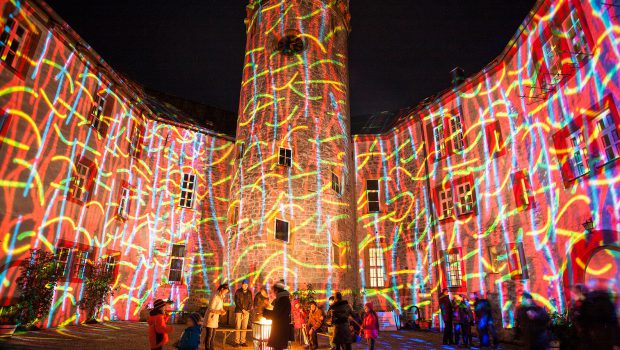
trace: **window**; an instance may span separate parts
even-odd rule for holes
[[[370,288],[378,288],[385,287],[385,277],[384,256],[382,248],[368,248],[369,257],[369,261],[368,265],[369,269],[369,284]]]
[[[91,108],[90,117],[91,127],[96,130],[99,134],[103,136],[107,131],[107,125],[104,119],[104,110],[106,98],[98,93],[95,97],[95,100]]]
[[[104,266],[106,273],[112,274],[116,274],[117,273],[117,269],[119,257],[119,253],[114,253],[116,254],[111,254],[105,257],[104,260]]]
[[[458,115],[453,115],[450,119],[451,138],[452,146],[452,150],[456,152],[460,152],[460,151],[464,150],[464,143],[463,128],[462,123],[461,116],[457,114]]]
[[[586,35],[576,11],[571,11],[570,15],[563,22],[562,26],[571,51],[571,58],[574,65],[578,67],[582,65],[589,55],[589,50]]]
[[[292,149],[280,148],[279,151],[279,157],[278,164],[281,165],[289,167],[293,166],[292,165]]]
[[[510,274],[512,279],[527,279],[529,278],[523,245],[522,243],[509,243],[506,245],[507,251],[508,263]]]
[[[13,68],[20,71],[21,60],[22,62],[25,54],[25,43],[28,32],[24,26],[16,21],[14,18],[7,18],[5,23],[4,30],[0,36],[1,54],[0,59]]]
[[[438,189],[439,211],[437,214],[439,215],[439,219],[443,219],[445,218],[452,217],[453,213],[453,209],[454,205],[452,193],[452,187]]]
[[[242,159],[244,155],[245,149],[245,144],[244,142],[240,142],[238,145],[237,152],[237,159]]]
[[[70,267],[69,263],[70,261],[71,249],[63,247],[57,249],[56,254],[56,263],[57,273],[59,278],[63,278],[69,275],[68,267]]]
[[[285,221],[277,219],[276,218],[275,227],[275,239],[288,243],[289,241],[289,223]]]
[[[83,157],[76,165],[74,174],[71,179],[70,188],[70,198],[71,198],[83,204],[89,201],[91,197],[92,188],[94,183],[93,177],[95,168],[93,163],[89,160]]]
[[[144,137],[145,129],[140,121],[136,120],[133,125],[132,133],[131,138],[129,145],[130,156],[134,157],[139,159],[141,156]]]
[[[348,253],[350,248],[350,244],[347,240],[339,243],[332,242],[332,248],[331,255],[332,265],[336,265],[340,268],[347,269],[349,268],[348,263]]]
[[[446,271],[447,284],[448,288],[457,288],[462,286],[462,272],[460,252],[458,248],[456,249],[451,249],[445,253]]]
[[[475,203],[474,204],[471,186],[470,182],[465,182],[454,186],[456,192],[459,215],[470,213],[473,211]]]
[[[379,180],[366,180],[366,193],[368,205],[368,212],[380,212],[379,191]]]
[[[570,163],[575,177],[581,176],[585,174],[589,171],[588,160],[588,152],[587,145],[585,141],[583,133],[580,131],[575,131],[570,137]]]
[[[544,57],[549,71],[550,78],[549,83],[554,85],[560,82],[562,78],[562,64],[561,47],[560,38],[557,36],[552,34],[547,41],[543,44],[542,48]]]
[[[534,197],[532,189],[531,183],[528,172],[525,170],[521,170],[516,172],[512,175],[513,181],[513,193],[514,191],[516,205],[519,211],[525,210],[533,207]]]
[[[432,135],[434,142],[435,159],[439,159],[445,156],[446,154],[445,146],[444,141],[444,133],[443,126],[442,124],[438,124],[433,127],[433,135]]]
[[[494,158],[502,156],[506,154],[506,149],[504,143],[499,120],[495,120],[485,126],[486,137],[489,154]]]
[[[331,187],[334,192],[338,195],[342,194],[341,193],[341,187],[340,183],[339,178],[333,171],[331,174]]]
[[[239,212],[239,206],[237,205],[235,205],[232,210],[232,215],[230,220],[230,224],[232,225],[236,225],[238,224]]]
[[[126,220],[129,214],[131,203],[131,187],[127,184],[123,184],[120,189],[118,210],[116,215],[121,219]]]
[[[169,276],[168,281],[171,282],[182,282],[182,274],[184,262],[185,252],[185,245],[179,244],[174,244],[172,248],[171,257]]]
[[[620,135],[611,113],[609,109],[606,109],[594,119],[594,123],[596,130],[595,138],[599,145],[602,154],[603,162],[606,163],[616,159],[616,158],[620,157]]]
[[[179,205],[184,208],[193,208],[193,204],[195,188],[195,180],[196,178],[194,174],[187,173],[183,173],[182,175],[181,192]]]
[[[74,252],[74,263],[75,263],[73,271],[74,275],[73,277],[77,279],[82,280],[86,278],[87,274],[88,260],[89,252],[75,249]]]

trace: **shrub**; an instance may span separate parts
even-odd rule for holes
[[[20,274],[16,281],[18,290],[20,290],[17,315],[17,319],[20,324],[27,327],[34,326],[38,321],[46,316],[49,311],[58,277],[57,272],[55,256],[50,252],[39,249],[30,250],[30,256],[20,263]]]
[[[97,314],[101,307],[105,305],[110,296],[113,296],[113,283],[115,278],[114,271],[110,270],[102,261],[93,266],[84,282],[82,299],[79,302],[79,307],[85,311],[87,315],[87,323],[95,323]]]

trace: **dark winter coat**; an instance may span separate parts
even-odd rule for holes
[[[201,330],[201,326],[193,326],[185,329],[176,347],[180,350],[197,350],[200,344]]]
[[[584,327],[585,339],[591,349],[611,350],[614,345],[620,346],[620,331],[618,328],[615,306],[611,299],[610,294],[606,291],[594,291],[587,294],[586,298],[581,307],[581,311],[582,323]]]
[[[543,350],[547,349],[549,338],[547,330],[550,318],[546,310],[539,306],[534,304],[535,305],[521,305],[517,310],[517,322],[516,329],[523,337],[525,348],[532,350]],[[534,315],[534,317],[529,317],[528,312]]]
[[[452,322],[453,310],[452,304],[450,300],[449,295],[445,294],[444,294],[440,296],[439,301],[439,305],[441,312],[443,321],[446,322]]]
[[[252,308],[252,294],[249,289],[245,291],[241,288],[238,288],[234,296],[235,308],[235,313],[242,313],[243,310],[249,312]]]
[[[334,334],[334,338],[333,342],[336,344],[351,344],[353,341],[353,335],[350,330],[349,325],[349,317],[354,317],[353,311],[349,304],[347,300],[342,300],[334,303],[330,308],[333,316]]]
[[[268,346],[273,348],[276,350],[287,348],[290,337],[291,311],[291,306],[290,293],[286,291],[278,293],[274,302],[274,306],[273,310],[264,310],[263,316],[272,320],[272,324],[271,333],[268,342]]]

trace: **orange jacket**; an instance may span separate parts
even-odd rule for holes
[[[173,332],[173,327],[165,324],[168,320],[169,316],[167,316],[162,313],[153,312],[153,310],[150,315],[148,321],[149,328],[148,329],[149,341],[151,349],[161,347],[168,342],[168,333]],[[161,334],[161,338],[159,342],[158,341],[156,332],[157,333]]]

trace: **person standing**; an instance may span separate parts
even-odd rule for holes
[[[235,329],[238,330],[235,335],[235,342],[234,347],[243,347],[247,346],[246,339],[246,332],[249,320],[250,312],[252,308],[252,294],[249,288],[248,280],[244,278],[241,288],[237,289],[234,296],[235,308]]]
[[[616,349],[620,348],[620,332],[614,304],[610,294],[606,286],[607,281],[597,281],[597,286],[595,286],[591,292],[587,293],[582,306],[582,314],[587,347],[591,349],[606,350]]]
[[[354,316],[352,309],[347,300],[343,300],[342,293],[336,293],[335,302],[330,308],[333,313],[334,335],[334,342],[336,350],[351,350],[353,341],[351,332],[349,327],[350,321]]]
[[[260,292],[255,295],[253,303],[254,311],[254,321],[259,321],[263,316],[264,310],[270,306],[269,299],[266,288],[260,288]]]
[[[583,310],[584,312],[584,306],[588,292],[586,286],[582,284],[578,284],[571,287],[571,306],[569,312],[569,320],[573,326],[571,329],[571,337],[575,343],[574,348],[578,350],[582,350],[589,346],[586,340],[586,334],[585,330],[587,326],[584,321]]]
[[[335,328],[333,322],[333,312],[331,308],[332,306],[335,302],[335,297],[331,295],[328,302],[329,306],[327,314],[327,318],[326,322],[328,331],[328,336],[331,350],[335,350],[336,347],[334,342],[334,338]]]
[[[474,302],[473,306],[478,336],[481,348],[490,346],[492,337],[492,343],[494,348],[497,349],[499,345],[498,340],[498,335],[494,327],[494,323],[491,305],[487,298],[479,298],[477,293],[472,293],[472,298]]]
[[[201,317],[199,313],[192,313],[187,319],[186,323],[188,327],[184,330],[178,342],[173,346],[180,350],[197,350],[200,344],[201,328],[200,324],[201,320]]]
[[[313,300],[310,304],[310,309],[308,317],[308,323],[309,343],[309,348],[312,350],[318,348],[318,333],[322,325],[324,318],[323,312],[317,305]]]
[[[454,345],[453,330],[453,312],[452,303],[449,296],[447,288],[444,288],[441,295],[439,299],[439,305],[442,317],[444,323],[443,338],[443,345]]]
[[[518,333],[524,336],[525,349],[534,350],[546,350],[549,344],[549,339],[547,329],[550,318],[546,310],[539,306],[535,303],[531,294],[523,291],[521,304],[517,310],[516,329]]]
[[[224,315],[227,313],[224,309],[224,297],[230,292],[228,284],[222,284],[217,289],[211,300],[204,317],[206,325],[205,350],[214,350],[214,340],[217,328],[219,327],[219,319],[220,315]]]
[[[148,331],[150,347],[153,350],[162,350],[164,345],[168,342],[168,333],[173,332],[173,327],[166,325],[169,318],[165,313],[168,304],[162,299],[156,299],[153,304],[153,308],[150,312],[148,320]]]
[[[276,294],[272,309],[265,309],[263,315],[265,317],[272,320],[272,324],[270,336],[267,345],[275,350],[282,350],[288,348],[289,343],[291,336],[290,332],[291,318],[291,303],[290,294],[286,289],[286,287],[283,282],[279,282],[274,285],[274,290]]]
[[[379,319],[376,313],[373,308],[373,304],[369,302],[370,303],[366,303],[364,309],[365,315],[363,319],[361,332],[364,339],[366,339],[368,347],[368,350],[374,350],[375,348],[376,339],[378,338],[379,326]]]

